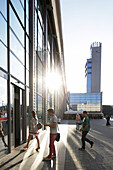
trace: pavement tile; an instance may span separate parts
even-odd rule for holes
[[[63,120],[62,124],[59,125],[61,133],[61,141],[55,144],[57,149],[57,155],[56,159],[49,161],[42,161],[43,157],[47,155],[48,153],[48,144],[49,146],[48,139],[49,139],[48,134],[47,136],[45,131],[41,137],[40,142],[42,142],[42,149],[38,154],[35,150],[36,141],[32,139],[30,146],[32,147],[28,150],[23,150],[23,145],[20,146],[12,151],[12,153],[7,155],[0,159],[0,170],[4,169],[27,170],[31,169],[34,170],[34,169],[41,170],[113,170],[113,120],[111,121],[111,125],[110,127],[106,127],[106,121],[105,119],[95,120],[97,119],[93,119],[89,122],[91,122],[91,130],[88,135],[87,137],[92,140],[94,141],[94,145],[92,149],[90,147],[86,142],[86,150],[84,151],[79,151],[78,148],[81,147],[81,132],[75,130],[76,128],[75,121],[73,120]],[[44,143],[46,144],[44,147]],[[43,149],[43,154],[42,152]]]

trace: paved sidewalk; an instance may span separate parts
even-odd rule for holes
[[[49,132],[47,131],[43,131],[40,135],[41,149],[39,153],[38,154],[35,150],[36,146],[36,141],[35,139],[31,141],[29,149],[25,150],[23,149],[23,145],[13,150],[12,153],[0,159],[0,168],[1,170],[5,169],[28,170],[35,170],[33,169],[42,170],[95,170],[113,170],[113,121],[111,121],[111,126],[105,126],[106,120],[104,119],[98,120],[94,119],[92,120],[91,121],[91,130],[87,137],[92,140],[94,141],[94,145],[92,149],[90,148],[89,144],[86,143],[86,150],[84,151],[79,151],[78,149],[81,145],[81,132],[75,130],[76,128],[75,121],[69,120],[71,121],[62,121],[62,124],[59,125],[60,130],[61,134],[61,138],[60,142],[56,143],[57,152],[57,156],[56,159],[52,159],[51,161],[42,161],[43,157],[47,155],[48,153],[48,149],[49,141],[48,143]]]

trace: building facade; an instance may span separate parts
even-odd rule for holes
[[[97,43],[93,43],[90,48],[91,54],[91,58],[86,60],[88,61],[87,62],[85,68],[86,66],[86,70],[87,84],[87,93],[99,93],[101,90],[101,45],[102,47],[101,43],[95,42]]]
[[[70,101],[72,110],[76,110],[77,111],[82,110],[86,110],[87,112],[94,113],[94,112],[97,113],[101,112],[102,108],[102,102],[101,104],[102,100],[102,93],[70,93]]]
[[[85,75],[87,79],[87,92],[85,93],[68,93],[68,96],[70,96],[70,105],[71,109],[78,111],[81,110],[85,110],[92,115],[93,113],[94,117],[96,113],[97,117],[99,114],[101,117],[102,107],[102,100],[101,83],[101,43],[93,43],[90,48],[91,52],[91,58],[87,59],[87,61],[85,67]]]
[[[0,0],[0,66],[0,124],[2,121],[6,143],[8,144],[8,152],[11,152],[11,149],[25,142],[28,136],[29,130],[29,124],[30,114],[32,110],[35,110],[38,116],[40,122],[44,123],[48,121],[47,109],[50,107],[54,108],[56,115],[61,118],[63,117],[63,113],[66,109],[67,95],[64,56],[62,28],[60,5],[60,1],[48,0]],[[0,137],[0,151],[4,146]]]

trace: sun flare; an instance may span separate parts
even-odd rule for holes
[[[50,71],[47,75],[47,80],[46,78],[47,83],[47,87],[52,94],[54,91],[60,90],[59,89],[61,85],[61,77],[59,73],[57,72],[51,72],[50,74]]]

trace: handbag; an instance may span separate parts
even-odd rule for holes
[[[38,130],[42,128],[42,124],[40,123],[38,123],[37,126]]]
[[[55,141],[56,139],[57,143],[60,139],[60,135],[59,126],[58,129],[59,133],[58,131],[57,134]]]

